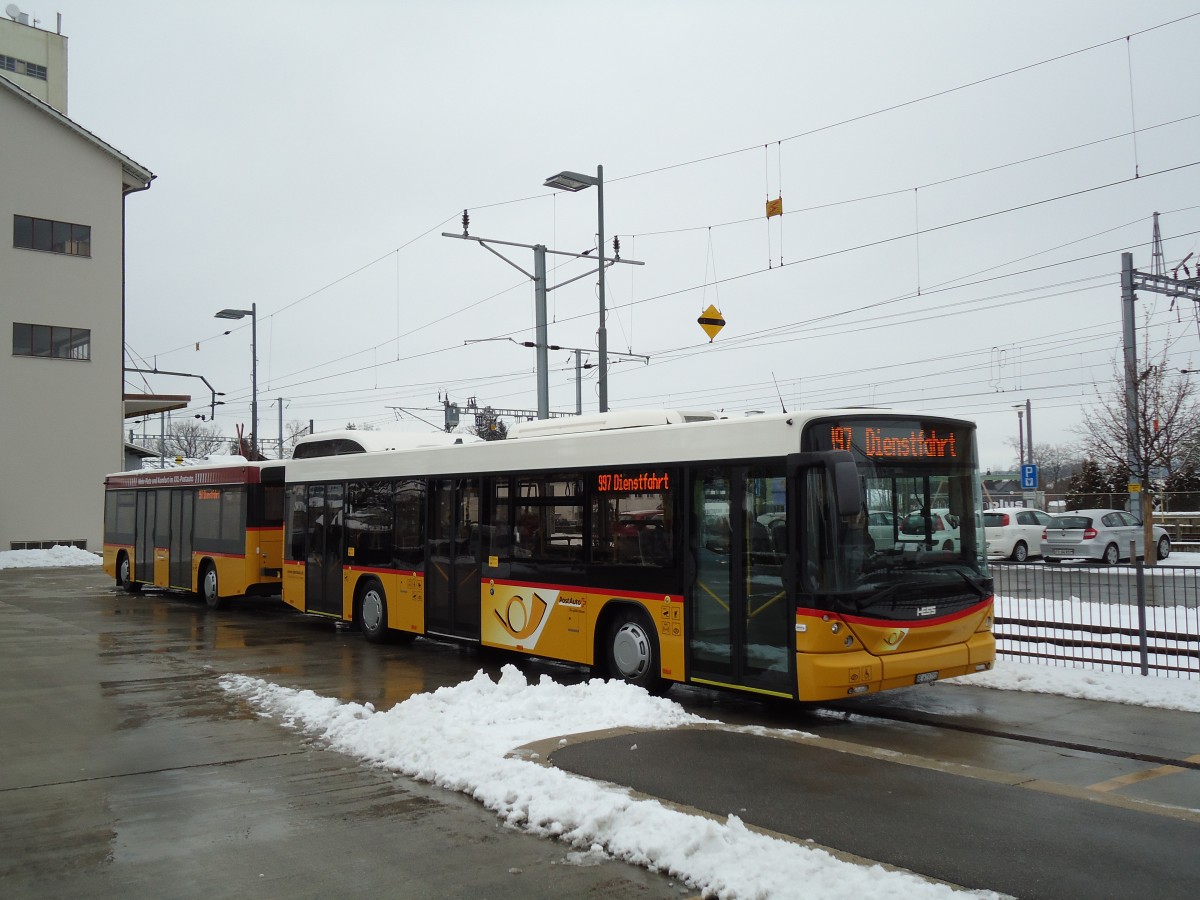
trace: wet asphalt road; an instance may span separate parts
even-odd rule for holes
[[[194,600],[113,594],[99,570],[0,570],[0,876],[0,896],[7,898],[247,898],[367,897],[442,898],[677,898],[693,895],[668,878],[613,861],[594,866],[568,865],[567,847],[513,831],[468,798],[365,767],[350,757],[315,747],[291,731],[238,710],[216,683],[219,675],[233,670],[383,705],[443,678],[457,683],[463,653],[431,645],[374,652],[355,634],[336,635],[330,624],[286,613],[274,601],[253,601],[228,614],[210,615]]]
[[[485,810],[463,797],[363,766],[230,704],[216,677],[233,671],[385,709],[413,693],[469,679],[480,667],[494,674],[513,657],[423,641],[407,646],[372,646],[326,621],[300,616],[273,600],[251,600],[214,615],[187,597],[117,594],[99,570],[0,570],[0,751],[0,895],[10,897],[92,896],[223,897],[395,896],[400,897],[686,897],[694,894],[671,879],[613,862],[591,868],[568,864],[566,847],[505,829]],[[1200,897],[1200,715],[934,684],[838,705],[805,708],[688,688],[670,694],[689,710],[731,724],[803,730],[817,737],[796,741],[702,729],[637,735],[635,755],[626,736],[579,741],[543,754],[560,766],[720,816],[735,812],[752,824],[973,887],[998,889],[1029,897]],[[531,679],[547,671],[564,682],[588,677],[580,668],[522,660]]]

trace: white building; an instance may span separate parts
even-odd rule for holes
[[[123,393],[125,198],[148,188],[155,175],[66,116],[65,111],[66,38],[17,21],[0,19],[0,198],[0,325],[7,334],[0,364],[0,551],[70,542],[99,552],[102,544],[103,476],[123,468],[125,403]],[[8,59],[38,67],[18,74],[6,68]],[[45,82],[44,98],[27,90]],[[51,48],[38,57],[37,47]]]

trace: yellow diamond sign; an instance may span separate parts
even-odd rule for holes
[[[709,337],[710,344],[726,323],[720,312],[715,306],[710,304],[697,320],[702,328]]]

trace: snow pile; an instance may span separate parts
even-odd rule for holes
[[[100,565],[103,561],[99,555],[74,547],[57,545],[47,550],[20,550],[0,551],[0,569],[15,568],[66,567]]]
[[[507,755],[518,746],[561,735],[617,727],[662,729],[709,721],[686,712],[676,704],[622,683],[593,680],[583,684],[560,685],[545,677],[533,686],[510,664],[495,683],[480,671],[470,682],[411,697],[385,712],[240,675],[224,675],[221,686],[268,716],[272,716],[335,749],[396,772],[470,795],[509,824],[537,835],[558,838],[574,850],[594,856],[600,853],[672,875],[708,896],[727,898],[792,897],[801,886],[807,895],[829,899],[885,895],[902,898],[953,897],[960,892],[907,873],[844,862],[819,849],[772,838],[751,831],[733,814],[724,823],[670,809],[656,801],[631,797],[629,791]]]
[[[1000,658],[992,671],[946,680],[942,683],[1007,690],[1053,694],[1080,699],[1118,703],[1200,713],[1200,680],[1156,675],[1143,676],[1131,673],[1023,662]]]

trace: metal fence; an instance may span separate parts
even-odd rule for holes
[[[1022,564],[992,563],[996,600],[994,628],[998,656],[1048,661],[1073,667],[1103,669],[1200,680],[1200,568],[1163,566],[1147,568],[1140,562],[1132,566],[1046,565],[1039,562]]]

